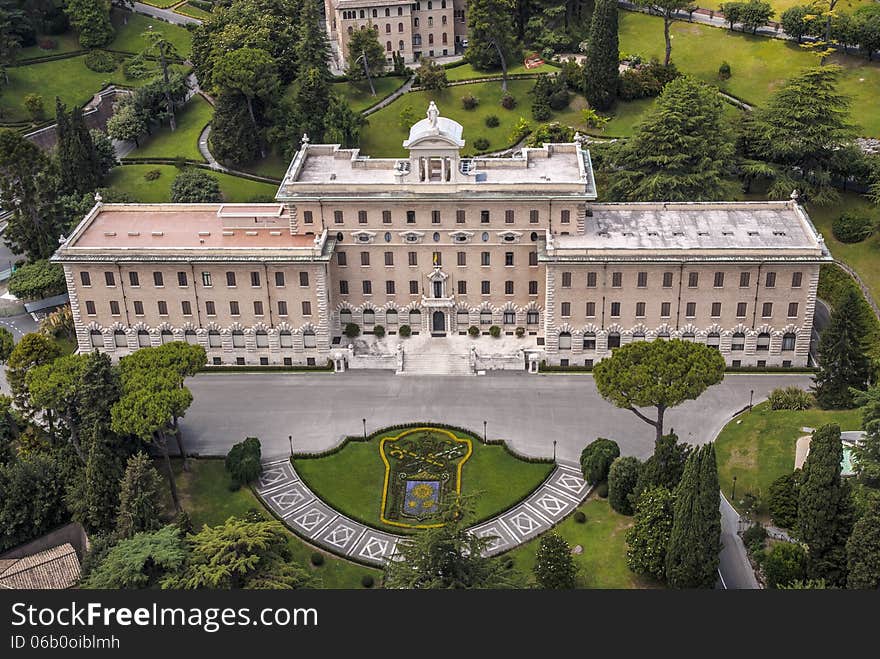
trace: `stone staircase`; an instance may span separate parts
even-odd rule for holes
[[[397,375],[474,375],[470,364],[468,353],[456,354],[449,354],[433,352],[423,353],[415,352],[411,353],[405,352],[403,359],[403,369],[397,371]]]

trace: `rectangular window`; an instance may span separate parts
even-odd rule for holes
[[[490,211],[488,210],[482,210],[480,215],[481,219],[481,223],[486,224],[490,223]]]
[[[338,252],[337,255],[337,265],[340,266],[347,266],[347,256],[346,252]]]
[[[229,304],[230,311],[230,315],[236,316],[240,315],[239,305],[238,301],[230,301]]]
[[[794,318],[798,316],[798,306],[799,306],[797,302],[791,302],[788,306],[788,318]]]
[[[410,251],[409,253],[408,251],[408,265],[411,266],[416,266],[417,264],[417,252]]]
[[[645,316],[646,306],[646,302],[636,302],[636,316],[641,318]]]
[[[711,306],[711,317],[715,318],[720,317],[721,313],[721,306],[722,306],[720,302],[713,302]]]
[[[595,317],[596,313],[596,303],[591,301],[592,302],[586,302],[585,308],[586,316],[590,318]]]
[[[250,279],[251,287],[255,288],[260,287],[261,283],[260,273],[256,271],[252,271],[250,274]]]
[[[673,284],[673,273],[668,271],[663,273],[662,284],[663,288],[671,288]]]
[[[562,288],[571,288],[571,283],[572,278],[571,276],[571,272],[562,272]]]
[[[181,287],[188,287],[188,280],[187,273],[182,271],[177,272],[178,286]]]
[[[460,252],[457,252],[457,265],[460,266],[466,266],[466,252],[462,251],[458,251]]]
[[[670,317],[671,311],[671,302],[662,302],[661,305],[661,317],[666,318]]]
[[[382,223],[385,224],[390,224],[392,221],[391,211],[389,210],[383,210],[382,213]]]
[[[206,315],[211,316],[215,316],[216,314],[215,301],[205,301],[206,309]]]
[[[288,316],[287,302],[282,300],[277,301],[278,316]]]
[[[686,305],[686,317],[691,318],[696,316],[696,302],[688,302]]]
[[[440,224],[441,222],[441,215],[439,210],[432,210],[431,214],[431,218],[432,224]]]
[[[512,252],[506,252],[505,255],[505,267],[509,267],[514,265],[514,253]]]
[[[119,302],[117,301],[110,301],[109,305],[111,314],[115,316],[120,315],[120,311]]]
[[[528,289],[529,295],[538,295],[538,283],[535,279],[528,282]]]
[[[586,284],[588,288],[597,288],[597,272],[588,272],[587,275],[587,284]]]
[[[236,287],[236,276],[235,272],[228,271],[226,274],[226,281],[228,287]]]
[[[772,316],[772,310],[773,304],[770,302],[765,302],[762,306],[762,317],[766,318]]]
[[[414,210],[410,210],[406,211],[406,223],[409,224],[414,224],[416,219],[415,212]]]
[[[456,209],[456,223],[465,223],[466,219],[466,211],[462,209],[458,209],[457,211]]]
[[[84,286],[91,286],[90,272],[82,271],[80,274],[81,284]]]
[[[286,283],[285,280],[285,276],[284,272],[278,271],[274,273],[275,283],[275,287],[284,287]]]
[[[370,266],[370,255],[368,251],[361,251],[360,254],[360,262],[361,266]]]
[[[165,301],[157,301],[158,312],[160,316],[168,316],[167,302]]]
[[[791,288],[800,288],[802,285],[802,272],[793,272],[792,275]]]
[[[303,220],[305,224],[312,224],[313,222],[313,212],[310,210],[305,210],[303,213]]]
[[[129,273],[130,286],[135,287],[139,287],[139,274],[133,271]]]
[[[561,211],[560,218],[561,223],[565,224],[570,223],[570,210],[566,209]]]
[[[514,223],[514,211],[512,210],[506,210],[505,213],[505,223]]]
[[[389,295],[394,295],[395,293],[395,281],[393,280],[387,280],[386,283],[386,294]]]
[[[432,263],[437,266],[443,265],[442,264],[442,256],[440,252],[439,251],[435,251],[433,252],[432,253]]]
[[[481,283],[481,294],[484,295],[489,295],[490,293],[490,282],[487,280],[483,280]]]
[[[457,290],[458,294],[463,295],[467,295],[467,282],[464,280],[459,280],[457,283]]]
[[[611,317],[619,317],[620,313],[621,303],[619,302],[612,302],[610,306],[611,308],[610,313]]]
[[[612,275],[612,287],[617,288],[622,287],[622,272],[613,272]]]
[[[776,272],[766,272],[765,288],[774,288],[776,283]]]
[[[134,301],[133,303],[135,315],[138,316],[143,316],[144,312],[143,301]],[[209,303],[212,304],[214,303]]]
[[[721,288],[724,284],[724,272],[714,272],[714,282],[713,286],[716,288]]]
[[[154,285],[157,287],[164,287],[164,278],[162,272],[153,272]]]
[[[539,212],[540,211],[532,209],[534,210],[530,210],[529,217],[529,222],[532,223],[538,223],[539,221]]]
[[[529,266],[537,266],[538,264],[538,256],[537,252],[530,252],[529,255]]]
[[[312,312],[311,307],[311,301],[302,301],[301,306],[302,304],[302,316],[311,316]]]
[[[299,283],[300,287],[309,287],[309,276],[308,272],[303,271],[299,273]],[[283,284],[283,277],[282,279],[282,286]]]
[[[367,211],[365,210],[359,210],[358,213],[358,223],[361,224],[366,224],[367,222]]]
[[[409,291],[411,295],[416,295],[419,291],[419,284],[418,280],[409,280]]]
[[[348,281],[346,280],[340,280],[339,285],[340,290],[340,294],[345,295],[349,294],[349,288]]]
[[[181,308],[183,316],[191,316],[192,314],[191,304],[190,301],[185,300],[181,302]]]
[[[105,282],[106,286],[111,287],[115,287],[115,274],[111,271],[105,271]]]
[[[744,318],[747,313],[747,302],[738,302],[736,310],[736,318]]]
[[[688,275],[688,288],[694,288],[698,287],[699,277],[699,273],[695,272],[690,272]]]
[[[372,293],[372,286],[371,281],[367,280],[366,280],[362,282],[362,291],[364,295],[371,295]]]
[[[335,210],[334,213],[334,223],[340,224],[343,223],[343,212],[340,210]]]
[[[750,272],[740,272],[740,280],[739,285],[741,288],[745,288],[749,287],[750,283]]]
[[[201,275],[202,283],[203,287],[212,287],[212,278],[210,272],[202,272]]]
[[[481,252],[481,266],[489,266],[490,264],[490,252],[484,251],[485,252]]]
[[[648,272],[638,272],[637,277],[637,288],[646,288],[647,284]]]
[[[387,266],[393,266],[393,252],[387,251],[384,254],[384,264]]]
[[[263,314],[263,305],[262,301],[253,301],[254,314],[257,316],[262,316]]]
[[[506,280],[508,281],[505,281],[505,294],[508,295],[513,295],[514,293],[514,282],[510,280]]]
[[[96,315],[96,309],[94,301],[86,301],[85,303],[87,316],[88,315],[92,316]]]
[[[570,302],[562,302],[561,305],[561,316],[564,317],[570,317],[571,313],[570,312]]]

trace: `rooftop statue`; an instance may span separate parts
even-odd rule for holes
[[[428,119],[429,123],[432,128],[436,129],[438,124],[439,110],[434,101],[432,100],[429,105],[426,115]]]

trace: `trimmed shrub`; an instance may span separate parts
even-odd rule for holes
[[[386,333],[384,326],[380,325],[375,325],[373,329],[373,334],[378,338],[383,338]]]
[[[112,54],[102,50],[92,50],[85,56],[84,61],[85,66],[94,72],[107,73],[115,71],[118,65],[116,57]]]
[[[44,116],[44,101],[42,95],[35,93],[32,93],[25,95],[23,100],[25,108],[30,116],[32,121],[37,122],[41,120]]]
[[[346,323],[343,334],[348,338],[351,339],[355,338],[360,335],[360,327],[355,323]]]
[[[148,181],[152,181],[156,180],[161,177],[162,172],[158,169],[153,169],[148,171],[144,174],[143,178]]]
[[[497,115],[488,115],[485,119],[485,125],[488,127],[496,127],[501,123]]]
[[[620,77],[619,97],[623,100],[634,100],[640,98],[654,97],[659,95],[667,83],[680,75],[673,63],[668,66],[662,65],[657,59],[650,62],[625,70]]]
[[[608,477],[609,501],[612,508],[620,514],[633,515],[634,509],[631,500],[631,495],[636,488],[641,468],[641,463],[637,458],[630,456],[615,458],[610,467]]]
[[[568,91],[563,88],[550,95],[549,100],[549,105],[552,110],[556,111],[560,111],[568,107],[570,100],[570,95]]]
[[[807,555],[801,544],[783,542],[775,544],[764,553],[760,562],[769,588],[774,589],[791,584],[792,582],[804,579],[806,574]]]
[[[241,442],[234,444],[228,453],[225,460],[225,467],[231,476],[236,488],[254,481],[261,474],[261,447],[259,439],[255,437],[249,437]]]
[[[731,68],[728,62],[724,61],[720,66],[718,71],[718,75],[719,79],[724,80],[728,80],[731,76]]]
[[[584,512],[579,510],[574,513],[573,519],[577,523],[582,524],[586,522],[586,516]]]
[[[515,335],[517,338],[521,338],[525,335],[525,331],[526,331],[524,327],[517,327],[515,330]]]
[[[550,119],[552,115],[552,111],[548,103],[542,100],[541,102],[536,102],[532,107],[532,114],[534,118],[539,121],[546,121]]]
[[[768,498],[768,510],[774,524],[780,527],[791,529],[795,527],[797,522],[799,499],[798,489],[799,485],[800,469],[790,473],[782,475],[770,484]]]
[[[835,238],[841,242],[846,243],[855,243],[863,241],[873,233],[876,227],[875,221],[866,214],[858,212],[845,212],[833,221],[832,226],[832,232]]]
[[[361,583],[362,587],[367,588],[373,588],[375,581],[372,575],[366,574],[361,579]]]
[[[468,93],[462,97],[462,107],[466,110],[472,110],[476,108],[479,103],[479,99],[472,94]]]
[[[580,463],[584,477],[589,483],[596,485],[607,479],[611,465],[620,455],[619,445],[611,439],[599,438],[586,446],[583,450],[580,457]]]
[[[772,410],[805,410],[812,407],[814,403],[814,398],[809,392],[794,386],[774,389],[769,396],[769,402]]]
[[[757,554],[762,551],[768,534],[765,528],[759,524],[754,524],[743,532],[742,537],[744,543],[748,549],[752,554]]]
[[[411,327],[408,325],[401,325],[398,332],[401,337],[406,338],[411,336]]]
[[[468,328],[468,335],[472,337],[473,338],[480,336],[480,330],[477,326],[473,325]]]
[[[322,566],[325,561],[324,555],[318,552],[313,552],[310,557],[310,561],[313,566],[318,567]]]
[[[171,186],[171,202],[176,203],[211,203],[223,201],[218,179],[210,174],[199,169],[192,168],[183,170],[175,176]]]
[[[500,327],[496,325],[492,325],[489,329],[489,333],[493,338],[497,338],[500,337],[501,333],[501,329]]]
[[[38,260],[17,268],[11,275],[8,284],[8,291],[20,299],[30,300],[41,299],[66,292],[67,288],[63,269],[59,264],[51,263],[47,260]]]
[[[517,104],[517,99],[512,95],[506,92],[501,98],[500,103],[502,107],[508,110],[514,109]]]
[[[475,149],[479,152],[483,152],[488,150],[490,143],[488,139],[483,137],[475,139],[473,143]]]
[[[601,498],[607,498],[609,494],[609,490],[607,482],[602,482],[597,486],[596,491],[597,495]]]

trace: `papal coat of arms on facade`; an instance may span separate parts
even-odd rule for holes
[[[418,428],[407,430],[397,436],[383,438],[380,443],[380,453],[385,466],[385,475],[382,502],[381,522],[391,525],[414,528],[427,528],[441,525],[432,521],[436,516],[446,495],[450,493],[459,494],[461,489],[461,469],[472,453],[472,445],[470,439],[458,437],[450,431],[434,428]]]

